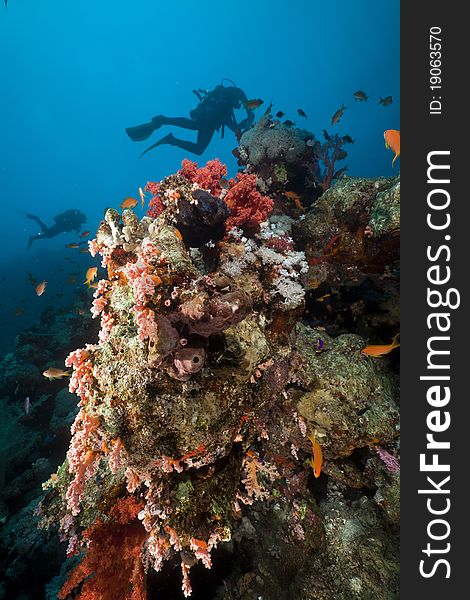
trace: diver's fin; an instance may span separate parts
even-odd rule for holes
[[[142,141],[149,138],[156,129],[158,129],[159,125],[155,125],[152,121],[147,123],[140,125],[132,127],[126,128],[126,132],[130,138],[134,141]]]

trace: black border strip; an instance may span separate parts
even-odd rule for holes
[[[465,5],[450,1],[408,2],[401,2],[401,131],[404,149],[401,165],[402,193],[402,288],[401,303],[402,317],[401,340],[402,380],[401,414],[402,418],[402,456],[401,599],[423,598],[427,600],[460,599],[469,595],[467,581],[470,569],[466,544],[470,528],[470,498],[466,489],[470,484],[469,418],[470,332],[468,308],[470,265],[470,230],[466,213],[470,210],[469,163],[469,102],[464,90],[468,83],[469,31],[462,13]],[[441,63],[433,73],[441,71],[442,89],[430,90],[430,60],[438,60],[438,54],[431,56],[430,44],[440,44]],[[439,465],[435,471],[420,469],[420,454],[425,454],[424,463],[431,464],[434,459]],[[440,303],[439,292],[454,305],[460,300],[460,307],[429,306]],[[427,448],[427,434],[433,434],[433,440],[444,444],[438,448]],[[450,166],[450,169],[431,168],[428,174],[429,163]],[[441,210],[429,207],[428,203],[445,205],[450,204]],[[432,229],[446,224],[449,217],[451,222],[444,229]],[[450,379],[419,379],[425,377],[446,377]],[[441,41],[430,39],[431,30]],[[433,354],[438,349],[450,354]],[[430,317],[433,312],[447,316]],[[428,288],[434,291],[428,298]]]

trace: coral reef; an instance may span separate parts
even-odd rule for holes
[[[89,244],[91,254],[99,254],[108,276],[97,284],[91,311],[101,325],[98,337],[68,355],[65,364],[73,369],[69,389],[80,397],[66,460],[44,485],[46,495],[41,504],[41,527],[58,526],[72,564],[58,594],[61,599],[99,597],[146,598],[149,586],[159,590],[166,564],[179,565],[181,593],[189,597],[201,576],[199,567],[217,570],[219,552],[229,552],[234,566],[225,578],[224,600],[266,598],[347,598],[376,593],[381,584],[396,590],[395,538],[386,527],[397,527],[397,386],[387,358],[376,361],[360,354],[365,342],[357,332],[331,336],[325,330],[327,319],[313,328],[304,318],[314,286],[305,285],[315,267],[330,267],[321,284],[332,285],[336,268],[336,284],[351,287],[371,275],[383,276],[385,265],[394,258],[398,183],[391,181],[344,180],[327,191],[302,221],[289,216],[256,173],[245,172],[226,183],[224,166],[217,160],[202,168],[186,160],[180,172],[146,186],[153,194],[148,215],[139,220],[133,211],[108,209],[95,237]],[[367,224],[376,231],[378,247],[353,255],[357,276],[350,275],[348,260],[336,262]],[[347,546],[372,535],[391,551],[389,558],[375,548],[352,560]],[[317,480],[310,468],[312,432],[323,450],[322,472]],[[280,134],[291,144],[298,131],[281,125],[260,126],[267,137]],[[259,168],[275,159],[265,148],[254,157]],[[313,148],[304,141],[290,167]],[[319,257],[319,240],[337,237]],[[365,517],[351,500],[352,494],[368,509]],[[58,415],[69,415],[66,400],[63,408],[57,407]],[[316,578],[308,564],[325,573]],[[332,583],[334,568],[342,576]],[[385,257],[379,244],[385,240]],[[375,560],[365,564],[373,551]],[[368,249],[369,238],[360,242]]]

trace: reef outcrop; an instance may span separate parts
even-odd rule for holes
[[[359,327],[327,333],[329,317],[316,314],[312,323],[313,291],[321,285],[346,289],[383,278],[397,259],[399,182],[387,180],[340,180],[317,200],[318,185],[311,187],[313,208],[301,218],[283,207],[267,168],[279,167],[281,155],[289,180],[304,181],[315,171],[298,169],[314,152],[308,138],[283,125],[261,123],[242,137],[239,153],[252,167],[228,182],[221,162],[212,161],[202,169],[186,160],[181,171],[145,188],[152,193],[149,215],[139,219],[133,211],[108,209],[89,250],[100,257],[108,277],[99,281],[91,310],[101,327],[97,338],[69,354],[65,364],[73,369],[69,389],[81,398],[65,463],[44,485],[46,495],[41,506],[43,528],[58,523],[61,539],[67,543],[70,568],[58,598],[145,598],[150,587],[158,591],[165,584],[157,576],[168,564],[180,566],[183,595],[197,594],[198,564],[210,569],[221,551],[234,566],[226,575],[225,600],[262,597],[268,600],[295,598],[358,598],[377,593],[380,564],[386,565],[379,581],[395,590],[397,585],[393,555],[384,549],[395,548],[397,459],[398,415],[396,378],[388,358],[374,360],[360,353],[366,344]],[[373,534],[378,546],[351,560],[351,546]],[[271,152],[273,135],[282,138],[275,157]],[[331,583],[336,567],[341,575],[338,585]],[[336,235],[338,242],[325,247]]]

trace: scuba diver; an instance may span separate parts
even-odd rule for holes
[[[163,115],[157,115],[148,123],[125,129],[128,135],[133,141],[142,141],[148,138],[152,133],[163,125],[171,125],[190,130],[197,131],[197,141],[193,142],[177,138],[171,133],[163,137],[143,152],[140,158],[155,147],[166,144],[178,147],[200,156],[208,146],[215,132],[221,130],[222,139],[224,135],[225,126],[237,135],[250,128],[254,121],[254,113],[247,105],[248,100],[246,94],[230,80],[225,79],[211,91],[201,89],[192,91],[199,98],[199,103],[190,113],[190,118],[182,117],[167,117]],[[243,106],[247,114],[245,119],[238,124],[233,111]],[[228,81],[233,85],[227,86],[223,85],[223,81]]]
[[[29,238],[28,248],[30,248],[35,240],[43,238],[50,239],[61,233],[74,231],[78,232],[86,221],[86,216],[81,211],[74,209],[70,209],[53,217],[55,224],[49,227],[43,223],[39,217],[31,214],[26,214],[27,218],[36,222],[40,227],[42,231],[35,235]]]

